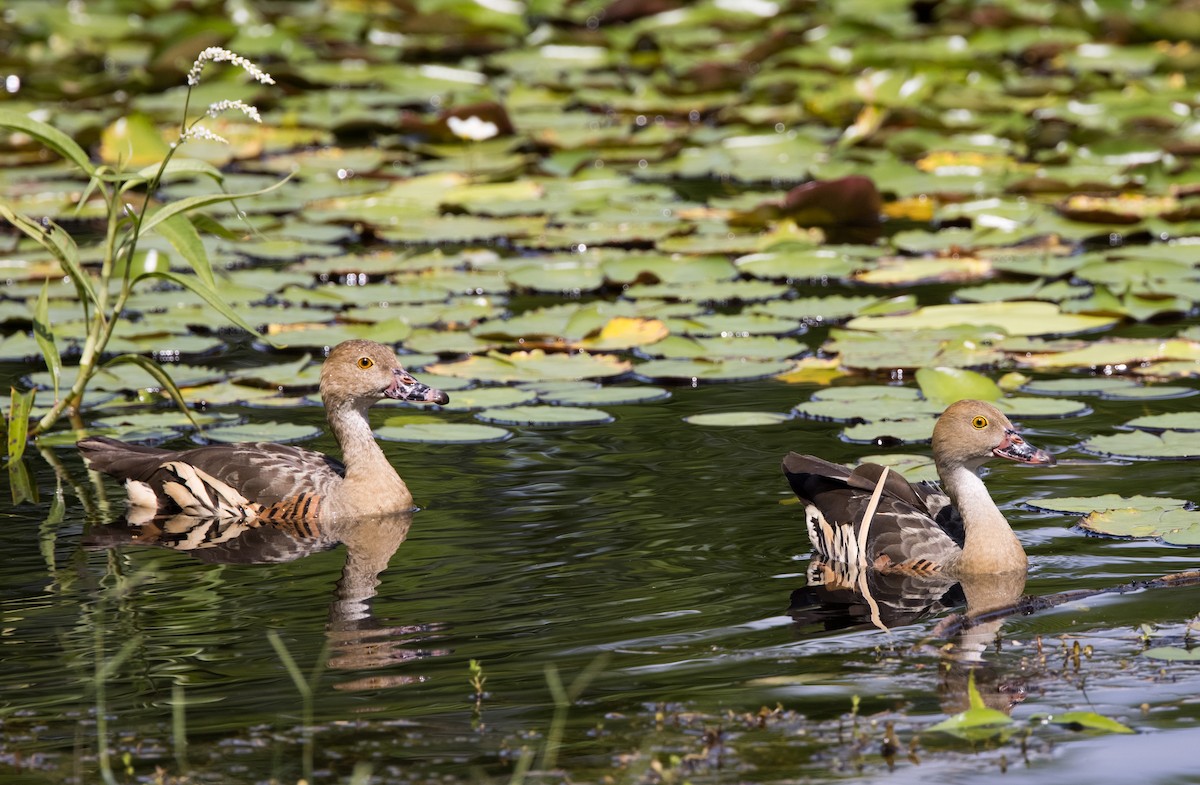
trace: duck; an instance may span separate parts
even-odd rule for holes
[[[816,554],[825,560],[859,564],[876,570],[964,576],[1027,571],[1028,558],[1019,540],[989,494],[977,470],[994,457],[1032,465],[1054,465],[1054,457],[1026,441],[1003,412],[989,402],[960,399],[939,415],[932,437],[933,460],[942,485],[931,482],[910,483],[881,465],[865,462],[852,470],[814,456],[789,453],[783,460],[782,469],[793,491],[805,506],[806,529]]]
[[[179,450],[132,444],[99,435],[76,442],[87,468],[124,480],[132,517],[144,520],[159,515],[181,514],[200,519],[309,524],[340,518],[389,514],[413,509],[413,496],[374,438],[367,410],[379,400],[388,399],[441,405],[449,402],[448,394],[418,381],[406,371],[391,348],[373,341],[357,339],[343,342],[331,349],[322,366],[319,387],[329,425],[341,451],[341,460],[301,447],[264,442],[211,445]]]

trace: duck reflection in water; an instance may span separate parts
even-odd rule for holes
[[[327,632],[330,644],[329,667],[342,670],[376,670],[410,660],[449,653],[424,646],[435,629],[429,626],[386,626],[375,619],[370,605],[390,560],[406,538],[413,520],[412,511],[355,518],[332,518],[326,521],[271,521],[224,518],[202,518],[180,514],[170,517],[138,517],[136,507],[126,519],[93,528],[84,540],[85,546],[111,548],[133,545],[172,549],[209,563],[246,565],[290,562],[344,544],[347,556],[330,605]],[[417,681],[415,676],[388,674],[340,684],[339,689],[372,689]]]
[[[809,564],[806,587],[792,591],[788,613],[806,635],[815,629],[826,631],[873,626],[885,631],[950,612],[930,632],[935,640],[951,640],[937,649],[944,667],[939,668],[938,690],[943,710],[952,715],[969,707],[967,680],[973,671],[980,695],[989,707],[1007,712],[1024,700],[1026,689],[1023,679],[1006,676],[984,657],[990,648],[999,651],[1002,622],[1019,605],[1027,578],[1024,571],[952,577],[944,574],[906,574],[828,561],[817,556]]]

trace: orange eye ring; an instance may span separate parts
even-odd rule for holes
[[[973,418],[972,422],[972,426],[976,429],[985,429],[988,425],[988,419],[982,415],[978,415]]]
[[[364,370],[370,369],[374,365],[374,361],[368,357],[360,357],[356,363],[357,367]]]

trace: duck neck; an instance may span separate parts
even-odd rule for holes
[[[973,469],[961,464],[948,467],[938,466],[938,471],[945,489],[959,511],[964,523],[964,544],[961,555],[946,567],[961,574],[995,573],[1026,570],[1027,557],[1018,539],[1005,518],[990,496],[982,480]]]
[[[364,512],[375,506],[387,511],[405,510],[412,506],[411,494],[378,444],[371,429],[367,413],[370,404],[347,400],[326,401],[328,421],[342,452],[345,469],[344,486],[348,494],[361,490],[356,503]],[[368,502],[377,499],[378,505]]]

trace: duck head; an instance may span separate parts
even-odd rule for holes
[[[339,344],[331,350],[322,368],[320,384],[321,395],[328,407],[331,398],[356,401],[368,405],[384,398],[424,403],[446,404],[450,399],[445,392],[421,383],[403,368],[391,347],[368,340],[350,340]]]
[[[976,400],[962,400],[951,405],[940,415],[933,434],[933,451],[935,459],[940,465],[962,464],[974,470],[992,458],[1002,458],[1022,463],[1045,465],[1052,465],[1056,461],[1050,454],[1031,445],[1021,436],[1006,415],[992,404]]]

